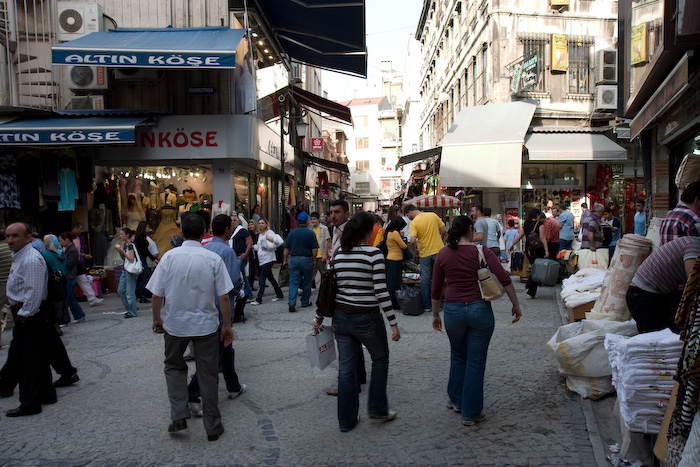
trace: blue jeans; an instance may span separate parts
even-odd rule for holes
[[[424,310],[429,310],[432,308],[430,294],[431,290],[432,274],[437,255],[438,254],[419,258],[420,266],[420,271],[421,285],[420,292]]]
[[[386,281],[388,290],[394,309],[398,311],[400,308],[396,296],[396,292],[401,289],[402,281],[402,270],[403,260],[386,260],[385,264],[386,274]]]
[[[304,305],[310,303],[311,289],[313,270],[313,262],[311,257],[299,256],[293,256],[289,258],[289,275],[288,304],[291,306],[296,305],[298,290],[300,286],[302,287],[301,304]]]
[[[462,409],[462,420],[476,420],[483,409],[483,390],[485,367],[489,343],[494,330],[495,322],[490,302],[481,300],[469,303],[444,303],[444,322],[451,348],[451,363],[447,391],[451,403]]]
[[[143,300],[147,300],[149,297],[149,291],[145,287],[149,280],[151,276],[151,271],[149,267],[144,264],[143,271],[139,274],[137,278],[136,293],[138,299]]]
[[[247,298],[251,299],[253,298],[252,289],[250,283],[246,274],[245,273],[245,268],[248,263],[248,259],[242,260],[240,256],[238,256],[238,259],[241,273],[243,277],[244,283],[244,288]],[[235,282],[233,278],[231,279]]]
[[[75,320],[81,319],[85,317],[85,315],[74,294],[74,287],[76,283],[76,279],[67,279],[67,303],[70,309],[72,315]]]
[[[572,248],[573,240],[564,240],[560,238],[559,242],[559,246],[560,246],[559,250],[571,250]]]
[[[335,309],[332,325],[338,347],[339,359],[338,390],[338,417],[340,429],[350,429],[355,426],[359,409],[357,362],[358,356],[362,350],[362,344],[366,347],[370,354],[372,361],[371,377],[368,400],[368,414],[373,415],[387,415],[389,409],[386,391],[388,375],[389,353],[386,330],[382,314],[378,312],[363,314],[349,314]]]
[[[117,292],[123,303],[126,309],[127,314],[131,316],[137,316],[137,308],[135,292],[138,275],[129,273],[125,270],[123,270],[121,275]]]

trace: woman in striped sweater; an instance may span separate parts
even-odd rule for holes
[[[381,314],[382,310],[390,325],[392,333],[392,340],[399,341],[400,334],[386,284],[384,257],[379,248],[367,246],[373,232],[374,217],[371,213],[361,212],[356,214],[349,220],[342,233],[340,248],[332,259],[337,279],[338,288],[333,319],[333,326],[339,353],[338,398],[338,419],[341,432],[351,431],[358,422],[359,401],[356,362],[363,345],[367,348],[372,359],[372,368],[368,402],[369,418],[387,421],[396,419],[397,413],[389,410],[386,388],[388,376],[389,352],[386,329]],[[324,318],[317,315],[313,322],[313,329],[318,330]]]

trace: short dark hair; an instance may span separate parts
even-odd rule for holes
[[[76,229],[74,228],[82,227],[83,225],[82,223],[78,222],[73,222],[71,225],[71,230]]]
[[[490,217],[492,212],[492,209],[487,207],[488,208],[484,208],[483,213],[485,217]]]
[[[66,240],[70,240],[72,241],[74,237],[73,236],[69,231],[66,231],[59,234],[59,237],[64,239]]]
[[[336,206],[340,206],[345,212],[349,212],[349,207],[348,203],[344,200],[339,199],[334,201],[329,205],[332,207]]]
[[[566,204],[558,204],[559,209],[564,210],[568,209],[570,207]]]
[[[204,220],[205,224],[205,232],[209,227],[211,218],[209,212],[205,210],[199,210],[194,213]]]
[[[407,213],[418,209],[415,205],[411,204],[409,204],[404,207],[404,213],[408,214]]]
[[[511,220],[508,220],[508,226],[512,228],[513,227],[515,226],[515,221],[513,219],[509,219]]]
[[[315,211],[311,213],[310,212],[309,217],[313,217],[320,218],[320,213],[316,211]]]
[[[700,197],[700,181],[696,181],[691,183],[686,187],[681,196],[681,201],[687,204],[694,202],[696,198]]]
[[[203,235],[206,229],[206,226],[203,218],[197,215],[191,215],[187,216],[181,216],[181,228],[183,236],[186,240],[199,240]]]
[[[604,210],[605,213],[611,213],[612,215],[612,211],[613,212],[611,207],[605,207]]]
[[[483,214],[485,214],[483,206],[479,204],[475,204],[475,205],[471,206],[476,209]]]
[[[232,223],[230,216],[224,214],[220,214],[215,216],[211,223],[212,233],[215,236],[220,236],[224,234],[227,229],[231,227]]]
[[[640,198],[638,198],[635,200],[635,204],[639,203],[640,204],[645,205],[645,200]]]
[[[130,237],[130,238],[134,236],[135,232],[129,228],[127,227],[123,227],[119,230],[122,231]]]

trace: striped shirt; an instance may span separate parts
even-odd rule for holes
[[[17,252],[12,254],[13,261],[7,283],[7,296],[11,305],[20,303],[23,305],[18,312],[18,316],[32,316],[38,312],[42,301],[46,299],[48,292],[47,285],[48,275],[46,262],[41,254],[31,244],[27,245]]]
[[[0,286],[5,286],[7,282],[10,269],[12,261],[12,253],[6,241],[2,241],[0,244]]]
[[[666,294],[682,290],[687,279],[684,264],[684,260],[697,258],[700,253],[700,237],[691,237],[685,236],[661,245],[640,265],[632,281],[632,285],[648,292],[659,294]]]
[[[662,222],[660,231],[661,235],[661,244],[664,244],[680,237],[687,236],[700,236],[700,218],[699,214],[684,203],[678,203],[676,207],[668,213]]]
[[[377,312],[382,309],[390,325],[397,324],[396,318],[386,284],[384,256],[378,248],[364,245],[356,247],[349,251],[338,250],[333,260],[333,266],[337,277],[338,291],[336,297],[336,308],[347,313],[366,313]]]

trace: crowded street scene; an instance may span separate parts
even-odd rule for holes
[[[0,387],[0,466],[297,466],[524,466],[700,467],[700,109],[700,5],[697,1],[553,0],[534,7],[519,0],[499,4],[462,0],[307,0],[149,0],[10,0],[0,3]]]

